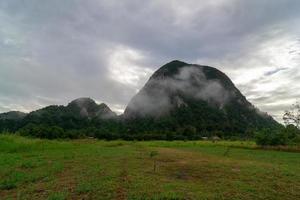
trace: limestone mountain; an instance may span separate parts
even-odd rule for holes
[[[177,129],[181,127],[192,126],[199,131],[209,131],[218,130],[226,132],[244,132],[248,129],[256,129],[268,127],[277,126],[278,124],[274,119],[265,113],[261,112],[250,103],[235,86],[231,80],[224,73],[213,67],[185,63],[180,61],[173,61],[163,66],[153,74],[145,85],[132,99],[125,110],[124,115],[125,120],[130,121],[138,121],[140,124],[150,120],[153,125],[148,129],[159,129],[160,126],[163,129]]]

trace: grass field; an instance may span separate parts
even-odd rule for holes
[[[192,142],[176,141],[172,142],[158,141],[149,142],[101,141],[93,140],[55,141],[31,139],[16,136],[2,135],[0,139],[0,199],[26,199],[30,200],[39,199],[59,200],[66,199],[279,199],[300,199],[300,153],[256,149],[255,143],[247,142],[218,142],[214,143],[207,141]],[[154,162],[157,166],[154,172]]]

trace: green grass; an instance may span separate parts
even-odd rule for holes
[[[32,139],[9,135],[0,135],[0,199],[26,199],[30,200],[39,199],[59,200],[66,199],[279,199],[300,199],[300,153],[258,149],[254,142],[228,142],[192,141],[188,142],[180,141],[169,142],[165,141],[137,142],[113,141],[109,142],[93,140],[53,141],[48,140]],[[157,166],[154,172],[154,162]]]

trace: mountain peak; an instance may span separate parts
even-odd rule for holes
[[[165,63],[165,67],[167,65],[187,65],[189,64],[179,60],[172,60],[172,61],[166,64]]]
[[[92,99],[88,97],[80,97],[82,98],[78,98],[70,102],[69,105],[75,104],[76,105],[80,107],[81,107],[91,104],[96,104],[96,102]]]
[[[117,115],[115,113],[111,111],[111,110],[107,105],[103,103],[99,105],[92,99],[88,97],[81,97],[83,98],[79,98],[72,101],[68,104],[67,108],[73,112],[74,112],[81,115],[80,116],[91,118],[92,117],[109,118],[114,117]]]
[[[152,75],[150,79],[157,78],[163,78],[165,76],[169,76],[178,72],[179,69],[185,66],[191,65],[189,64],[178,60],[174,60],[164,65]]]

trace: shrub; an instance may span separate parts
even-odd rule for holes
[[[61,127],[55,126],[38,125],[32,124],[28,124],[19,130],[19,134],[23,136],[31,136],[41,138],[54,139],[58,138],[62,138],[65,136],[65,132],[64,131]]]
[[[285,145],[288,143],[288,139],[287,135],[284,131],[280,130],[264,129],[255,134],[255,140],[257,145],[266,146],[272,146]]]
[[[287,135],[288,139],[292,140],[296,138],[298,136],[300,136],[300,130],[295,126],[291,124],[289,126],[288,124],[284,130],[283,130],[286,135]]]
[[[296,144],[300,144],[300,135],[298,135],[290,141],[292,142],[290,143]]]

